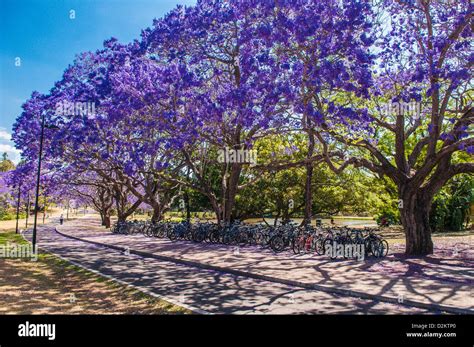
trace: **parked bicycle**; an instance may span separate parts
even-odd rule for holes
[[[286,223],[276,226],[261,224],[247,224],[237,221],[220,226],[214,223],[197,221],[193,223],[189,221],[176,222],[164,221],[156,222],[136,221],[116,222],[112,228],[112,233],[127,235],[135,235],[142,234],[147,237],[166,238],[174,242],[179,240],[200,243],[219,244],[242,247],[249,246],[257,246],[263,249],[269,248],[276,253],[280,253],[290,249],[294,254],[305,254],[328,255],[332,258],[336,257],[335,253],[327,254],[327,250],[336,245],[364,248],[364,256],[385,257],[388,253],[388,242],[378,234],[376,229],[352,229],[347,227],[300,225],[293,223]]]

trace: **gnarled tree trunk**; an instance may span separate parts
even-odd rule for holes
[[[432,198],[415,191],[410,194],[406,194],[403,198],[403,204],[400,208],[401,221],[404,228],[406,240],[406,254],[412,256],[419,256],[433,254],[433,243],[431,237],[431,230],[429,222],[429,213],[431,208]]]
[[[153,210],[151,220],[154,223],[159,222],[163,217],[161,206],[153,206]]]
[[[304,202],[305,200],[304,218],[303,223],[311,223],[312,213],[312,204],[313,200],[312,191],[312,182],[314,167],[312,162],[306,163],[306,176]],[[308,132],[308,150],[307,159],[311,159],[314,153],[315,143],[314,135],[310,128]]]
[[[110,228],[111,226],[111,219],[110,214],[108,211],[103,217],[103,223],[102,225],[106,228]]]
[[[117,212],[118,222],[125,222],[129,216],[133,214],[138,208],[142,202],[141,200],[137,200],[134,204],[130,205],[128,202],[128,197],[127,195],[128,191],[122,191],[122,187],[116,185],[113,187],[114,191],[114,196]]]
[[[235,200],[238,188],[238,185],[242,169],[242,165],[238,163],[232,163],[231,168],[230,176],[228,179],[225,192],[224,216],[224,222],[232,222],[232,217],[233,209],[235,204]]]

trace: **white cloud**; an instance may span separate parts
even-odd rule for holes
[[[11,134],[6,131],[7,130],[1,129],[0,130],[0,139],[4,140],[11,141]]]
[[[17,165],[21,158],[21,152],[14,147],[11,137],[11,135],[6,128],[2,127],[0,127],[0,158],[1,160],[1,156],[5,151],[8,155],[8,158],[14,162]]]
[[[13,161],[16,165],[20,160],[20,151],[13,147],[12,145],[8,144],[0,144],[0,155],[4,153],[5,151],[8,155],[9,159]]]

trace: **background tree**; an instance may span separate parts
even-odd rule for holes
[[[15,166],[13,162],[8,158],[8,155],[5,151],[2,155],[2,159],[0,162],[0,172],[7,172],[15,169]]]

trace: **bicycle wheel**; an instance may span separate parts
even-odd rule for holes
[[[200,230],[195,233],[194,234],[193,240],[196,242],[200,243],[204,241],[206,235],[204,231]]]
[[[154,236],[158,238],[164,238],[166,235],[166,227],[164,226],[160,226],[156,229],[156,232],[154,232]]]
[[[232,237],[230,233],[228,232],[224,233],[224,234],[222,238],[222,243],[226,245],[230,245],[232,241]]]
[[[366,238],[364,241],[365,256],[367,257],[368,256],[371,254],[372,254],[371,244],[372,240],[371,238]]]
[[[153,234],[153,228],[154,227],[150,226],[146,228],[144,232],[144,235],[147,237],[151,237]]]
[[[173,229],[175,228],[173,228],[169,230],[168,235],[167,235],[170,240],[172,241],[176,241],[178,238],[178,232]]]
[[[270,246],[275,253],[278,253],[283,251],[286,245],[285,241],[283,236],[277,235],[275,235],[270,241]]]
[[[324,242],[325,240],[321,238],[317,238],[319,239],[316,239],[314,248],[316,253],[321,256],[322,255],[324,255],[325,251],[324,246]]]
[[[249,238],[247,232],[241,232],[237,235],[236,239],[237,243],[241,246],[246,246],[249,242]]]
[[[382,257],[388,256],[387,255],[389,250],[389,246],[387,241],[385,240],[381,240],[383,250],[382,248]]]
[[[328,256],[332,259],[338,258],[337,257],[337,251],[338,250],[334,249],[334,243],[332,238],[326,238],[323,243],[323,251],[322,249],[323,254]]]
[[[309,253],[314,251],[315,238],[311,235],[308,235],[305,239],[304,245],[304,249],[305,253]]]
[[[256,236],[254,233],[247,234],[248,236],[248,245],[255,246],[253,245],[257,245]]]
[[[297,237],[292,243],[292,249],[294,254],[300,254],[302,249],[304,249],[305,242],[305,238],[303,237]]]
[[[271,239],[271,235],[266,233],[261,235],[260,243],[260,247],[263,248],[267,248]]]
[[[263,247],[267,245],[268,241],[268,235],[262,231],[258,231],[256,234],[255,239],[256,237],[256,244]]]
[[[385,247],[384,242],[378,239],[373,239],[371,243],[371,249],[372,253],[375,257],[379,258],[383,257],[385,252],[384,249]]]
[[[192,241],[193,237],[193,232],[191,228],[187,228],[184,232],[184,235],[183,236],[186,241]]]
[[[212,230],[209,234],[209,242],[214,243],[218,243],[220,240],[220,234],[219,230]]]

